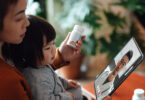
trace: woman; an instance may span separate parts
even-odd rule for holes
[[[26,0],[0,0],[0,100],[31,100],[31,92],[28,84],[26,80],[19,70],[11,65],[8,64],[5,60],[6,60],[3,55],[2,52],[3,46],[8,46],[9,42],[11,44],[20,44],[23,40],[24,36],[25,38],[26,27],[29,26],[29,22],[26,17],[25,12],[26,7],[27,3]],[[54,66],[57,68],[57,65],[63,65],[65,64],[66,61],[70,61],[72,56],[73,59],[80,51],[81,46],[79,48],[75,50],[71,48],[68,48],[65,44],[69,36],[68,37],[62,45],[60,49],[59,50],[57,58],[56,56],[56,61],[54,62]],[[64,53],[71,54],[66,56],[68,57],[66,58],[65,59]],[[59,60],[63,61],[65,63],[63,64],[61,64]],[[7,51],[6,53],[8,53]],[[58,66],[59,67],[61,66]]]

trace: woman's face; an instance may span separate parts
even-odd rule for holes
[[[30,23],[29,22],[27,18],[26,19],[25,11],[27,3],[26,0],[18,0],[18,1],[15,5],[11,5],[9,8],[8,12],[4,19],[3,24],[3,28],[1,32],[0,30],[0,42],[4,42],[8,43],[17,44],[21,43],[25,35],[27,25],[28,27]]]

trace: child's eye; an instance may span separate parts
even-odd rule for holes
[[[45,47],[45,50],[49,50],[50,48],[51,47],[47,47],[46,49]]]
[[[55,42],[53,42],[53,45],[55,45]]]

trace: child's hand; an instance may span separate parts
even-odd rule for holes
[[[68,80],[67,87],[70,88],[78,88],[79,86],[77,82],[72,80]]]

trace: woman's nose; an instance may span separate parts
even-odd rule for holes
[[[25,24],[26,22],[26,27],[30,25],[30,23],[28,19],[26,17],[26,21]]]
[[[23,27],[24,28],[28,27],[30,24],[29,20],[28,19],[26,15],[25,17]]]

